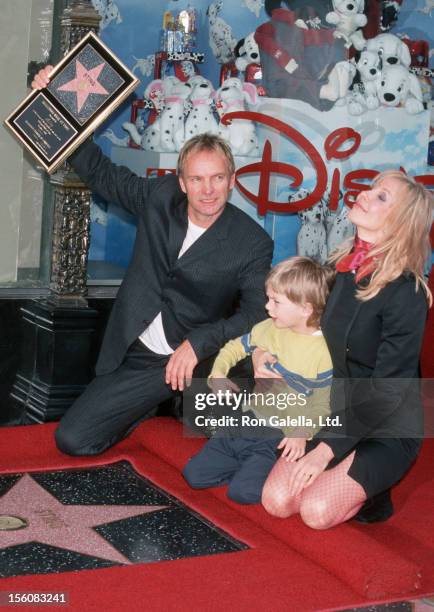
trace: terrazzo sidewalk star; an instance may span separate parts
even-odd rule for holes
[[[32,542],[36,542],[124,564],[131,564],[131,561],[122,554],[103,537],[96,532],[93,527],[153,512],[167,508],[169,506],[147,505],[67,505],[63,504],[35,481],[30,475],[24,474],[16,484],[0,498],[0,515],[18,517],[24,520],[27,526],[12,530],[0,531],[0,549]]]
[[[98,81],[98,77],[102,70],[105,64],[103,63],[91,69],[86,69],[77,59],[76,64],[76,77],[58,88],[59,91],[67,91],[76,93],[77,99],[77,112],[80,112],[87,99],[90,94],[98,94],[105,95],[109,93]]]

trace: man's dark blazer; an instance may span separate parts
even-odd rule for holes
[[[420,286],[416,293],[415,278],[411,275],[403,275],[388,284],[373,298],[363,302],[355,297],[354,278],[351,272],[337,274],[335,285],[328,300],[321,324],[332,358],[335,378],[346,379],[346,407],[342,419],[350,435],[341,438],[339,429],[333,430],[338,436],[326,441],[334,452],[335,457],[340,458],[352,449],[359,440],[370,437],[383,438],[416,438],[421,434],[422,416],[417,385],[410,380],[418,377],[418,366],[427,310],[426,294]],[[337,392],[335,397],[343,398]]]
[[[190,248],[178,260],[178,255],[186,234],[188,222],[186,197],[180,188],[178,178],[173,175],[151,179],[140,178],[125,167],[114,165],[94,143],[86,142],[70,159],[70,163],[87,186],[110,202],[115,202],[134,214],[137,220],[137,232],[132,258],[114,305],[107,327],[96,369],[97,374],[109,373],[120,365],[128,348],[160,311],[167,340],[174,350],[186,339],[190,342],[199,361],[213,354],[230,339],[248,332],[254,324],[266,317],[264,286],[265,277],[270,268],[273,246],[272,240],[260,226],[246,214],[228,203],[222,214]]]

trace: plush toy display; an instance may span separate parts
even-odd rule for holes
[[[324,0],[289,0],[285,2],[288,8],[281,8],[281,1],[266,0],[265,9],[272,19],[257,28],[255,38],[259,46],[263,76],[263,83],[268,97],[301,99],[320,110],[329,110],[337,99],[345,95],[355,72],[347,61],[348,52],[345,48],[343,39],[335,39],[334,32],[326,22],[326,15],[332,7],[330,3]]]
[[[258,152],[258,144],[254,122],[247,120],[237,119],[227,126],[217,122],[215,111],[221,117],[227,113],[246,109],[246,104],[257,105],[257,89],[252,83],[243,83],[240,79],[232,77],[226,80],[216,93],[212,83],[201,75],[194,75],[186,82],[181,81],[176,77],[172,76],[152,81],[145,90],[145,100],[155,100],[155,108],[158,108],[158,115],[155,121],[142,132],[134,122],[124,122],[123,127],[130,135],[134,143],[146,150],[161,152],[174,152],[179,151],[185,140],[201,133],[208,132],[219,134],[229,142],[234,155],[251,156]],[[113,136],[108,136],[114,143]]]
[[[219,15],[223,7],[223,0],[216,0],[209,5],[207,12],[210,32],[210,44],[217,61],[230,68],[230,78],[226,78],[216,93],[210,80],[194,73],[186,82],[186,77],[169,76],[150,82],[145,93],[145,102],[153,101],[154,109],[147,120],[151,123],[144,129],[133,120],[122,125],[133,141],[144,149],[165,152],[178,152],[186,139],[204,132],[219,133],[229,142],[235,155],[249,156],[258,154],[258,143],[254,121],[237,119],[228,124],[219,123],[217,114],[221,117],[233,111],[244,111],[247,104],[256,105],[258,89],[249,81],[248,72],[258,64],[262,70],[262,93],[269,97],[301,100],[322,111],[330,110],[334,104],[345,105],[348,113],[354,116],[377,109],[380,105],[391,107],[402,106],[410,114],[420,113],[424,108],[420,84],[417,78],[409,69],[411,61],[409,46],[392,33],[382,33],[366,40],[361,30],[371,31],[364,11],[370,14],[373,0],[265,0],[265,11],[272,18],[236,42],[232,35],[232,29]],[[393,7],[398,11],[402,0],[388,1],[382,3],[383,9]],[[350,60],[348,49],[352,45],[356,50],[355,56]],[[302,220],[307,225],[315,220],[306,218]],[[245,82],[234,75],[241,74]]]
[[[255,39],[255,33],[251,32],[245,37],[239,40],[234,50],[236,58],[235,63],[239,72],[244,72],[249,64],[258,64],[260,61],[260,55],[258,46]]]
[[[367,17],[363,13],[365,6],[365,0],[333,0],[333,11],[326,15],[327,22],[336,26],[336,30],[334,34],[335,38],[343,38],[345,41],[345,46],[348,48],[353,45],[357,50],[362,50],[366,42],[360,28],[364,27],[367,23]]]
[[[216,104],[220,117],[230,112],[241,111],[246,109],[246,103],[253,105],[257,105],[257,91],[255,86],[250,83],[244,83],[238,78],[232,77],[225,80],[220,88],[216,91]],[[254,122],[248,120],[234,119],[231,124],[227,125],[220,124],[219,133],[223,138],[229,142],[234,155],[247,156],[255,155],[258,151],[258,144]]]

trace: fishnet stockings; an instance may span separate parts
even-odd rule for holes
[[[291,498],[288,493],[288,486],[290,475],[296,465],[281,458],[274,466],[264,486],[262,497],[262,502],[266,510],[272,515],[285,518],[299,512],[304,523],[313,528],[320,529],[326,529],[348,520],[357,513],[366,499],[366,495],[362,486],[348,475],[348,471],[353,461],[355,452],[353,452],[335,467],[322,473],[312,484],[304,489],[301,494]]]

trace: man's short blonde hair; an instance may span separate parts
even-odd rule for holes
[[[224,157],[227,164],[228,173],[231,177],[235,171],[235,164],[232,152],[230,146],[225,140],[218,136],[207,132],[193,137],[186,141],[180,151],[178,159],[177,170],[178,175],[182,176],[187,158],[192,154],[204,151],[221,153]]]
[[[266,289],[270,289],[285,296],[294,303],[300,305],[311,304],[313,309],[312,315],[306,323],[310,326],[319,326],[321,316],[334,281],[335,273],[331,267],[322,265],[309,257],[294,256],[281,262],[271,269],[266,280]]]

